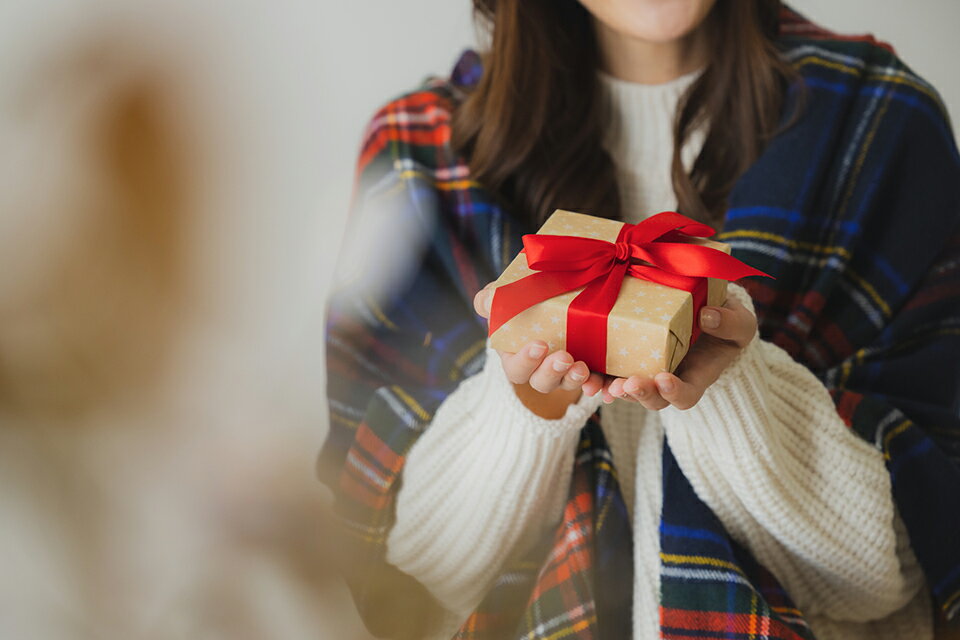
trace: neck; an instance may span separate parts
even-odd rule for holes
[[[666,42],[658,42],[639,39],[611,29],[598,20],[594,20],[603,71],[617,79],[640,84],[662,84],[702,68],[707,62],[707,45],[706,20],[688,34],[680,38]]]

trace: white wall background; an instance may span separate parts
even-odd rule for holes
[[[362,128],[379,104],[415,86],[426,74],[446,74],[462,49],[475,43],[468,0],[288,0],[279,3],[260,0],[5,0],[0,9],[0,182],[42,202],[51,188],[43,158],[56,157],[59,127],[82,111],[82,89],[76,103],[50,100],[42,113],[25,113],[52,63],[93,47],[117,54],[108,65],[123,69],[128,55],[173,75],[198,155],[193,165],[202,204],[189,229],[187,258],[199,306],[185,313],[166,399],[176,408],[157,420],[170,436],[162,449],[138,439],[111,441],[126,457],[125,474],[115,500],[128,529],[111,539],[113,557],[123,556],[117,578],[138,586],[124,595],[144,610],[162,611],[192,594],[203,578],[212,524],[196,517],[193,491],[234,511],[248,508],[246,489],[261,489],[272,464],[293,475],[292,486],[313,489],[312,462],[325,430],[322,306],[343,227]],[[795,0],[794,7],[826,27],[842,32],[871,33],[893,44],[906,62],[941,91],[955,122],[960,122],[960,76],[957,72],[960,3],[956,0]],[[297,599],[295,581],[276,567],[267,580],[272,598],[254,597],[263,611],[263,637],[317,637],[315,606]],[[27,243],[44,256],[44,231],[6,224],[21,212],[0,208],[0,228],[10,246]],[[158,516],[149,491],[163,493],[164,522],[179,526],[169,537],[154,525]],[[0,606],[5,593],[25,594],[23,584],[8,576],[0,581]],[[99,419],[129,427],[130,407],[125,412],[102,411]],[[46,637],[25,628],[17,637]],[[274,505],[276,496],[264,493],[261,503]],[[24,264],[0,264],[10,274]]]

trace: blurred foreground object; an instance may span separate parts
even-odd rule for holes
[[[117,68],[117,60],[106,50],[81,52],[75,58],[42,70],[14,104],[6,128],[13,137],[1,178],[0,259],[0,402],[18,412],[49,417],[83,414],[110,398],[144,389],[156,378],[169,345],[174,311],[183,304],[184,288],[180,236],[189,198],[182,134],[174,130],[168,87],[148,71]]]
[[[321,542],[324,502],[310,464],[319,443],[300,424],[315,408],[285,406],[286,398],[251,375],[272,365],[264,351],[242,350],[242,313],[210,294],[211,266],[235,229],[217,224],[244,211],[218,211],[216,191],[227,187],[209,166],[229,162],[228,151],[197,132],[205,125],[189,95],[191,70],[147,46],[134,46],[136,32],[120,37],[105,29],[41,44],[25,70],[0,77],[0,127],[6,144],[0,163],[0,497],[5,509],[0,528],[0,638],[246,639],[361,638],[341,588],[332,578]],[[233,284],[257,304],[257,288],[242,281]],[[245,358],[247,376],[224,374]],[[204,225],[222,236],[218,245],[204,235]]]

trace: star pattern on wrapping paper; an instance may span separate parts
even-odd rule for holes
[[[670,322],[679,308],[677,292],[655,283],[630,278],[630,283],[618,301],[617,310],[623,310],[621,317],[610,317],[608,326],[611,330],[626,335],[629,331],[631,343],[624,347],[616,344],[617,358],[644,358],[642,362],[636,362],[632,365],[652,374],[663,365],[655,360],[663,358],[662,349],[649,351],[650,346],[662,346],[662,335],[652,326]],[[538,322],[521,321],[512,328],[511,339],[519,333],[529,334],[519,336],[521,346],[536,338],[544,340],[552,351],[563,347],[566,338],[565,323],[566,317],[560,306],[542,310],[542,315],[530,319]],[[610,225],[603,221],[596,222],[570,214],[560,214],[552,225],[542,233],[612,239]],[[523,269],[515,274],[519,277],[535,273],[524,265],[518,264]],[[562,304],[569,303],[569,299],[558,300]],[[634,347],[638,347],[636,355],[632,353]]]

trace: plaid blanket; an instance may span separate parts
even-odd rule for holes
[[[868,37],[841,38],[784,9],[779,44],[783,55],[800,73],[808,95],[801,120],[774,139],[734,188],[720,239],[732,245],[733,255],[777,278],[743,282],[754,299],[762,338],[777,344],[814,372],[831,393],[842,420],[884,454],[896,501],[941,616],[954,620],[960,610],[960,271],[960,159],[942,102],[933,88],[909,70],[888,47]],[[524,227],[472,178],[466,165],[450,148],[450,113],[482,72],[477,54],[466,52],[449,79],[430,79],[418,90],[391,101],[371,120],[360,157],[352,223],[418,229],[420,242],[411,244],[415,269],[383,298],[369,295],[380,278],[375,257],[330,301],[327,331],[330,432],[318,462],[321,477],[334,488],[345,535],[341,549],[355,601],[371,632],[388,637],[423,638],[436,629],[443,614],[424,587],[383,560],[406,454],[445,397],[484,363],[485,326],[472,310],[472,298],[482,285],[494,279],[519,250]],[[582,431],[569,498],[560,527],[525,557],[506,567],[479,607],[456,633],[458,638],[630,638],[633,568],[630,525],[610,453],[595,415]],[[732,540],[718,519],[694,493],[667,446],[664,450],[661,537],[661,631],[664,638],[812,638],[807,622],[774,576]]]

